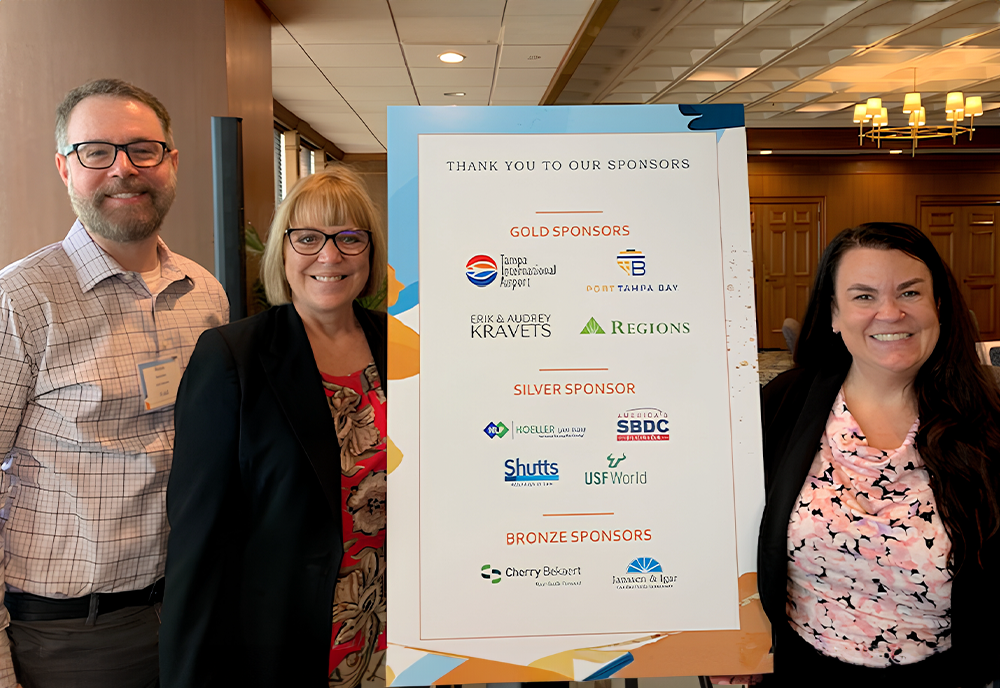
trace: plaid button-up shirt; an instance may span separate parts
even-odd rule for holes
[[[126,271],[96,244],[78,220],[61,243],[50,245],[0,271],[0,468],[0,519],[3,523],[3,581],[11,589],[57,598],[142,589],[163,576],[168,531],[165,498],[174,435],[172,406],[146,412],[140,397],[139,364],[175,356],[182,372],[202,331],[228,321],[228,298],[212,274],[193,262],[171,252],[161,240],[158,246],[162,277],[160,292],[152,295],[140,274]]]

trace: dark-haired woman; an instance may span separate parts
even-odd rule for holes
[[[998,676],[995,641],[1000,612],[997,593],[998,470],[995,463],[1000,454],[1000,393],[977,359],[973,324],[953,277],[927,237],[909,224],[871,223],[840,233],[824,252],[795,354],[796,368],[776,378],[763,392],[764,444],[767,500],[760,531],[758,572],[761,600],[774,628],[775,675],[764,677],[765,685],[917,685],[980,687]]]

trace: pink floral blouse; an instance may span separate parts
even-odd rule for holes
[[[386,401],[376,367],[374,363],[351,375],[338,377],[322,375],[341,450],[341,491],[343,507],[342,530],[344,552],[334,598],[333,615],[333,633],[329,658],[329,686],[340,688],[355,688],[363,684],[385,685],[384,656],[386,645],[386,498],[387,494]]]
[[[935,506],[928,474],[913,444],[920,420],[915,421],[901,447],[887,452],[870,447],[847,407],[842,389],[834,404],[819,448],[790,519],[788,530],[788,600],[786,609],[790,624],[803,639],[824,654],[852,664],[874,667],[913,663],[950,647],[950,610],[951,576],[946,566],[951,545]]]

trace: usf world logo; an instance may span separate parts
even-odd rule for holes
[[[492,568],[490,564],[486,564],[481,567],[481,577],[487,580],[492,584],[499,584],[501,581],[501,570],[494,568]]]

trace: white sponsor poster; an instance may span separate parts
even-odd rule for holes
[[[744,130],[736,107],[650,107],[454,109],[400,108],[390,114],[390,376],[389,577],[389,679],[395,685],[599,678],[680,674],[751,673],[767,670],[768,630],[755,595],[755,535],[763,499]],[[692,663],[691,647],[715,659]]]

